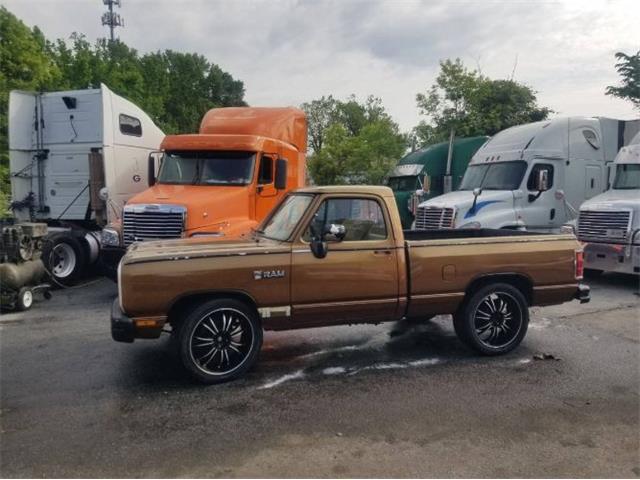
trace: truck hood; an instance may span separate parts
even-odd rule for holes
[[[131,245],[123,259],[123,264],[129,264],[152,261],[169,260],[182,260],[216,256],[242,256],[275,253],[285,253],[290,251],[290,244],[259,237],[240,240],[223,240],[204,237],[189,238],[170,240],[139,242]]]
[[[584,202],[579,209],[584,210],[613,210],[622,208],[636,210],[640,210],[640,191],[636,189],[631,189],[627,190],[617,189],[618,190],[611,189]]]
[[[185,230],[187,231],[212,225],[234,218],[248,218],[249,215],[248,187],[244,186],[221,186],[157,184],[131,198],[126,205],[155,204],[168,204],[185,206],[187,210]]]
[[[506,190],[486,190],[482,192],[478,198],[474,209],[471,208],[473,204],[474,197],[472,191],[464,190],[460,190],[442,195],[426,201],[420,204],[420,207],[427,206],[443,208],[447,207],[456,209],[456,215],[455,226],[458,227],[466,223],[474,221],[478,221],[482,224],[483,217],[497,208],[513,211],[513,192]]]

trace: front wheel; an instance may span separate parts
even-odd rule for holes
[[[210,384],[219,383],[238,378],[248,370],[256,361],[262,345],[262,329],[256,312],[239,301],[230,300],[212,300],[191,311],[179,329],[179,339],[180,355],[183,365],[198,381]]]
[[[471,348],[485,355],[497,355],[506,353],[517,347],[526,335],[529,319],[528,304],[522,292],[509,284],[495,283],[481,288],[467,299],[460,309],[454,316],[454,328],[461,341]]]

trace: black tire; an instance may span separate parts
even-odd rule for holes
[[[456,333],[462,342],[473,350],[485,355],[498,355],[506,353],[517,347],[525,336],[528,328],[529,318],[528,304],[522,292],[513,286],[505,283],[495,283],[484,286],[469,296],[454,316],[454,326]]]
[[[24,311],[28,310],[32,307],[34,299],[33,291],[29,287],[24,287],[19,290],[16,300],[15,306],[15,310],[20,311]]]
[[[195,379],[203,383],[214,384],[236,379],[245,373],[256,362],[262,345],[263,333],[257,313],[242,302],[230,299],[221,299],[208,301],[192,310],[178,329],[180,357],[184,366]]]
[[[44,239],[42,251],[42,260],[49,275],[56,286],[70,286],[76,283],[85,273],[85,268],[87,264],[87,254],[81,240],[71,232],[60,232],[49,235]]]

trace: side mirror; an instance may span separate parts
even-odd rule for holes
[[[154,152],[153,152],[149,154],[148,159],[148,172],[147,176],[148,180],[148,186],[150,187],[156,184],[156,178],[155,171],[156,171],[155,164],[155,159]]]
[[[311,251],[316,258],[321,259],[326,257],[328,249],[327,246],[327,242],[317,238],[313,238],[310,243],[310,247]]]
[[[472,192],[475,198],[476,196],[476,198],[482,193],[482,189],[480,188],[474,188]]]
[[[548,190],[549,188],[548,183],[549,175],[549,171],[545,169],[543,169],[539,171],[536,179],[536,188],[539,192],[543,192]]]
[[[282,190],[286,189],[287,185],[287,163],[286,159],[279,158],[276,160],[275,177],[274,185],[277,190]]]
[[[423,181],[423,185],[422,189],[426,194],[430,193],[431,179],[429,175],[425,175]]]

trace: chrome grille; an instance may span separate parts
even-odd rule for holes
[[[424,207],[419,207],[416,215],[415,228],[419,230],[430,229],[453,228],[454,218],[454,208],[444,208],[429,206]]]
[[[629,237],[630,231],[631,211],[607,211],[581,210],[579,214],[578,223],[578,237],[580,240],[621,241],[626,241]]]
[[[186,211],[185,207],[174,205],[135,205],[125,207],[123,217],[123,241],[125,246],[130,246],[133,242],[140,241],[181,238],[184,226],[184,219]]]

